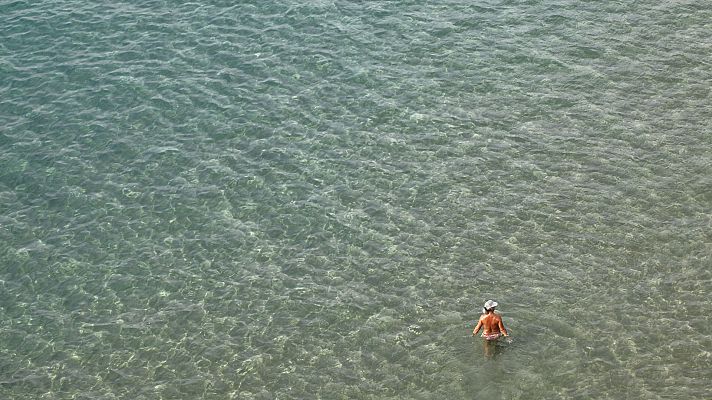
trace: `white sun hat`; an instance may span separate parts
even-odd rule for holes
[[[488,300],[484,305],[484,309],[487,310],[493,309],[498,306],[498,303],[496,301],[492,300]]]

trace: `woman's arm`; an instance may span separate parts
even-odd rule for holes
[[[477,324],[473,331],[472,336],[476,335],[480,329],[481,329],[483,324],[481,319],[480,319]]]

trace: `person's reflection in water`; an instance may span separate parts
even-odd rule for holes
[[[493,341],[484,341],[483,344],[483,350],[485,358],[493,358],[497,355],[498,351],[498,346],[496,345],[498,344]]]

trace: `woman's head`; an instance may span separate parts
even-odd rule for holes
[[[483,313],[486,313],[494,311],[494,310],[498,305],[499,304],[495,301],[493,300],[489,300],[487,301],[486,301],[483,307]]]

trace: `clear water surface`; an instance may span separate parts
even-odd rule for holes
[[[0,397],[8,399],[695,399],[712,398],[712,271],[712,101],[712,9],[707,1],[634,2],[532,1],[157,1],[0,1]],[[483,301],[494,297],[513,338],[488,349],[470,334]]]

